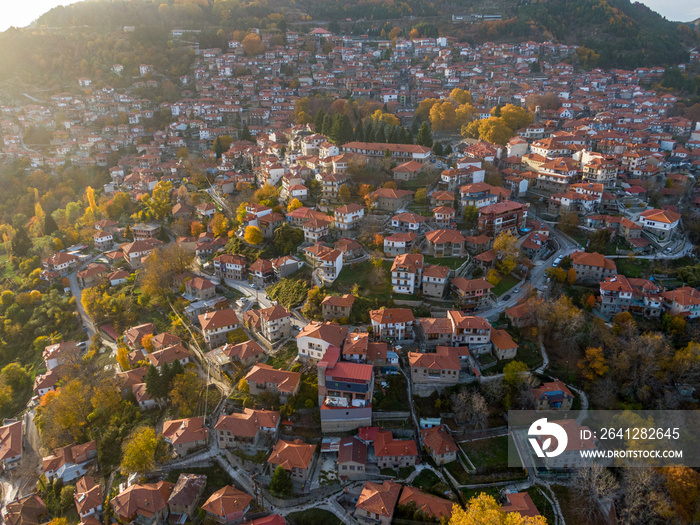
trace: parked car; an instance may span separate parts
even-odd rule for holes
[[[513,293],[517,293],[516,294],[520,292],[520,287],[516,287],[513,291]]]

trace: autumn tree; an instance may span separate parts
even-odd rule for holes
[[[577,274],[574,268],[570,267],[567,273],[567,277],[566,281],[568,285],[572,285],[575,284],[577,278]]]
[[[260,36],[254,33],[248,33],[242,41],[241,45],[246,55],[251,56],[258,55],[264,51],[264,46],[261,40]]]
[[[563,295],[555,301],[549,300],[545,301],[541,301],[536,305],[540,331],[551,343],[558,344],[566,343],[568,346],[582,335],[582,329],[585,323],[585,317],[582,311],[574,305],[569,297]]]
[[[279,188],[268,183],[265,183],[262,187],[255,191],[254,196],[254,200],[259,204],[264,205],[270,207],[274,207],[278,205],[279,201],[279,196],[280,190]]]
[[[438,131],[451,131],[457,128],[458,122],[455,107],[453,103],[449,101],[445,101],[433,105],[430,111],[429,118],[433,130]]]
[[[122,346],[118,348],[116,358],[117,362],[123,371],[128,371],[130,368],[128,357],[129,352],[128,348]]]
[[[505,122],[506,126],[513,130],[517,130],[527,126],[533,122],[533,116],[524,108],[511,104],[507,104],[500,109],[500,116]]]
[[[685,466],[673,466],[662,469],[662,473],[665,478],[665,485],[669,493],[673,505],[674,513],[681,519],[682,523],[697,523],[700,512],[700,473],[693,469]]]
[[[174,407],[178,409],[180,413],[180,417],[190,417],[193,415],[197,405],[201,388],[200,382],[195,373],[188,371],[175,377],[173,381],[172,389],[170,393],[170,398]]]
[[[302,207],[303,203],[299,200],[297,198],[293,198],[289,203],[287,207],[287,213],[290,213]]]
[[[156,465],[156,456],[159,446],[159,441],[153,428],[149,427],[140,427],[134,431],[130,437],[123,443],[123,453],[120,470],[123,475],[127,476],[133,473],[144,474],[154,469]]]
[[[450,94],[450,98],[460,105],[467,104],[472,104],[473,100],[472,101],[472,96],[470,92],[459,88],[454,88]]]
[[[173,292],[175,276],[182,274],[190,267],[194,258],[194,251],[176,243],[156,247],[146,259],[138,276],[143,291],[150,295],[161,297],[168,295]]]
[[[603,347],[590,347],[586,350],[584,359],[579,361],[578,366],[584,378],[591,381],[603,376],[609,371],[609,367],[603,351]]]
[[[449,525],[547,525],[546,519],[540,515],[533,517],[522,516],[520,513],[514,512],[506,513],[497,502],[494,497],[485,493],[481,493],[469,500],[465,508],[463,508],[457,504],[453,505],[452,514],[449,521]]]
[[[216,212],[212,218],[210,222],[212,230],[215,236],[219,237],[227,234],[230,225],[228,220],[224,214],[220,212]]]
[[[570,211],[563,216],[559,222],[559,228],[563,231],[569,235],[573,234],[578,230],[579,224],[579,214],[575,211]]]
[[[339,198],[341,202],[346,203],[350,202],[351,198],[351,192],[349,188],[346,184],[342,184],[339,189],[338,192],[338,198]]]
[[[429,120],[432,107],[436,104],[440,102],[437,98],[428,98],[421,101],[416,109],[414,113],[414,117],[424,122]]]
[[[425,205],[427,201],[427,189],[425,188],[419,188],[416,192],[414,197],[416,204],[423,205]]]
[[[520,252],[517,245],[518,239],[509,231],[503,231],[495,238],[493,245],[493,249],[496,254],[497,261],[496,265],[499,271],[504,275],[508,275],[515,269]]]
[[[247,226],[245,230],[244,236],[244,240],[248,243],[253,245],[257,245],[263,242],[264,238],[262,232],[259,227],[253,226]]]
[[[171,201],[171,197],[172,183],[169,181],[159,181],[154,188],[151,195],[146,194],[142,197],[141,201],[152,214],[156,220],[162,220],[169,214],[172,208]]]

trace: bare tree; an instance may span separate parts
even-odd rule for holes
[[[622,494],[622,502],[619,522],[627,525],[668,523],[665,518],[671,509],[671,503],[664,486],[664,479],[658,472],[651,468],[632,467],[623,469]]]
[[[451,396],[452,405],[455,416],[458,421],[464,421],[468,427],[475,429],[482,429],[487,427],[489,409],[485,399],[481,394],[463,390]]]
[[[587,516],[590,521],[599,511],[599,503],[605,500],[612,498],[618,490],[619,486],[615,478],[608,469],[599,464],[593,464],[592,466],[577,469],[573,480],[575,489],[586,504],[583,508],[587,512]]]

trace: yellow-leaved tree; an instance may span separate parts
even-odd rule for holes
[[[263,241],[264,237],[259,227],[253,226],[249,226],[245,228],[244,239],[247,243],[254,245],[260,244]]]
[[[156,455],[158,448],[158,439],[153,428],[149,427],[140,427],[134,431],[130,437],[124,442],[122,460],[120,468],[122,474],[127,475],[134,473],[143,474],[154,469],[156,462]]]
[[[547,521],[543,516],[527,517],[515,512],[506,513],[498,503],[493,496],[488,495],[484,493],[480,493],[479,495],[472,498],[467,502],[465,509],[458,505],[454,505],[449,525],[546,525]]]
[[[290,201],[287,207],[287,212],[289,213],[294,211],[302,207],[304,205],[303,204],[299,199],[295,198]]]

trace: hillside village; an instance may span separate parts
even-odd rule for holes
[[[247,523],[265,525],[312,522],[317,513],[334,523],[381,524],[445,520],[480,487],[497,497],[504,511],[570,523],[576,493],[554,462],[549,469],[507,468],[508,409],[566,410],[592,407],[698,408],[700,295],[696,243],[700,222],[700,123],[677,112],[678,97],[655,88],[665,67],[619,70],[583,69],[578,47],[549,42],[470,45],[450,37],[347,35],[312,26],[308,32],[253,30],[224,48],[202,49],[187,31],[172,31],[172,45],[194,56],[190,73],[174,78],[155,63],[77,78],[74,86],[0,106],[2,159],[36,179],[36,214],[5,229],[4,279],[33,279],[31,286],[2,292],[2,313],[22,325],[16,310],[51,293],[64,298],[70,321],[24,342],[38,353],[35,362],[19,359],[31,386],[0,428],[0,458],[5,523],[35,525],[60,517],[79,524]],[[39,198],[68,170],[88,170],[92,182],[75,200]],[[622,502],[590,500],[600,510],[597,523],[616,523]],[[177,85],[178,101],[159,103],[145,95],[167,85]],[[628,371],[640,361],[662,357],[671,364],[662,370]],[[700,52],[695,49],[680,70],[698,68]],[[690,364],[675,367],[674,356],[685,352]]]

